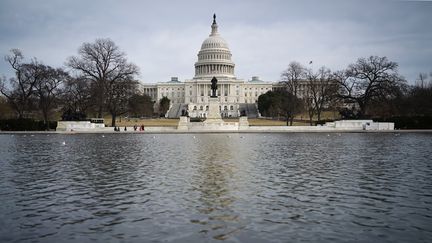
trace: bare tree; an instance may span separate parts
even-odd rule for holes
[[[69,77],[68,73],[66,73],[63,69],[59,68],[55,69],[49,66],[39,64],[39,70],[41,70],[42,74],[38,80],[35,85],[35,95],[37,96],[39,104],[39,108],[42,113],[44,123],[47,129],[50,128],[48,124],[50,111],[53,109],[57,102],[60,97],[62,91],[61,86]]]
[[[68,66],[79,72],[79,75],[92,82],[93,95],[97,109],[98,117],[102,117],[105,108],[109,105],[108,103],[113,101],[114,97],[109,97],[109,95],[116,96],[116,91],[111,89],[118,88],[117,83],[122,83],[126,80],[131,80],[138,72],[138,67],[131,63],[127,62],[126,54],[120,51],[113,41],[109,39],[98,39],[93,43],[85,43],[80,47],[78,52],[79,56],[70,57],[67,63]]]
[[[366,115],[368,106],[373,99],[384,97],[390,97],[397,93],[400,88],[406,84],[406,80],[397,73],[398,63],[390,61],[385,57],[371,56],[368,58],[359,58],[356,63],[349,65],[347,69],[341,72],[335,73],[335,77],[340,87],[339,97],[343,99],[347,102],[355,102],[359,107],[359,116],[362,117]]]
[[[323,66],[319,69],[317,73],[313,73],[313,70],[308,70],[306,82],[307,95],[306,96],[306,105],[310,118],[310,123],[312,124],[313,115],[317,115],[318,123],[321,119],[321,115],[324,109],[329,107],[332,101],[337,95],[337,84],[333,78],[331,70]]]
[[[424,88],[427,84],[428,80],[427,82],[428,74],[426,73],[419,73],[419,75],[416,81],[416,85],[421,88]]]
[[[7,100],[4,96],[0,95],[0,119],[11,118],[14,113],[14,112],[11,107]]]
[[[283,71],[281,75],[281,80],[289,94],[291,94],[300,99],[299,95],[299,91],[301,83],[305,78],[306,76],[306,68],[298,62],[294,61],[290,62],[286,70]],[[290,115],[289,118],[289,122],[291,126],[293,123],[294,115]],[[302,109],[301,105],[297,108],[291,110],[302,110]]]
[[[18,119],[24,118],[26,112],[30,110],[29,107],[31,103],[31,99],[34,92],[34,88],[37,83],[43,74],[41,67],[36,59],[32,59],[31,63],[22,63],[24,58],[22,52],[18,49],[12,49],[11,54],[6,56],[5,59],[11,66],[15,73],[15,77],[9,79],[10,88],[6,87],[6,78],[2,78],[0,81],[0,93],[4,95],[8,100],[12,107],[16,111]]]
[[[128,78],[129,79],[121,79],[114,82],[110,83],[111,87],[107,87],[107,92],[108,90],[107,97],[108,97],[107,104],[107,108],[111,115],[112,120],[111,124],[113,127],[116,126],[116,116],[124,114],[128,112],[130,98],[135,94],[137,87],[138,82]]]
[[[76,77],[74,78],[70,78],[66,81],[64,91],[62,96],[63,108],[63,120],[81,120],[85,118],[88,111],[91,106],[92,106],[90,82],[84,77]]]
[[[297,98],[298,96],[298,92],[301,81],[305,78],[306,70],[307,69],[298,62],[294,61],[290,62],[287,69],[283,71],[281,75],[281,79],[282,83],[286,86],[288,92],[295,95]]]
[[[306,85],[303,98],[304,107],[308,114],[310,126],[311,125],[312,127],[313,123],[313,117],[314,117],[316,113],[316,109],[315,104],[313,97],[313,87],[309,86],[311,85]]]

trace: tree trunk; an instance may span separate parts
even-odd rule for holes
[[[112,118],[111,126],[114,127],[116,126],[116,115],[117,114],[113,113],[111,114]]]
[[[103,107],[101,106],[99,106],[98,111],[98,116],[97,114],[98,117],[96,118],[102,118],[103,112]]]
[[[44,110],[43,111],[42,110],[43,114],[44,123],[46,131],[50,130],[49,129],[48,114],[48,112]]]
[[[313,124],[313,116],[314,116],[313,112],[309,112],[309,122],[311,127]]]
[[[317,111],[317,119],[319,123],[321,119],[321,111]]]
[[[358,118],[364,118],[365,114],[366,106],[363,102],[358,102],[359,106],[360,109],[358,115],[357,113]]]
[[[290,119],[290,126],[293,126],[293,121],[294,117],[293,115]]]

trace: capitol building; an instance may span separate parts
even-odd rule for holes
[[[169,118],[176,118],[182,115],[205,118],[208,114],[208,109],[209,99],[211,95],[211,80],[214,76],[217,80],[217,96],[219,100],[220,113],[222,117],[238,117],[241,115],[246,115],[251,118],[258,116],[257,101],[259,96],[269,91],[280,87],[280,84],[261,81],[258,77],[254,77],[250,80],[246,81],[235,76],[235,64],[232,59],[232,55],[227,42],[219,33],[215,15],[214,14],[209,37],[204,40],[198,53],[198,58],[194,65],[195,69],[195,76],[191,79],[187,79],[183,82],[179,81],[177,77],[172,77],[170,81],[153,84],[143,84],[143,93],[150,96],[155,103],[156,109],[159,102],[163,97],[167,97],[170,101],[170,108],[166,115]]]

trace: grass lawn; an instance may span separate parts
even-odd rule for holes
[[[126,126],[131,127],[135,125],[140,126],[142,125],[147,126],[155,126],[162,127],[166,126],[173,127],[177,126],[179,119],[153,118],[144,119],[136,118],[117,118],[116,125],[122,127]],[[256,119],[248,119],[250,126],[285,126],[287,121],[280,120],[276,120],[260,118],[260,119],[254,118]],[[308,117],[307,113],[297,115],[295,118],[296,122],[292,122],[294,126],[308,126],[309,124]],[[340,118],[338,114],[334,112],[330,111],[326,111],[321,114],[321,119],[331,120]],[[111,116],[105,116],[105,123],[107,126],[111,126]],[[238,122],[238,118],[227,118],[223,121],[230,122]],[[316,115],[313,120],[316,121]]]
[[[286,126],[286,121],[279,120],[263,119],[248,119],[250,127],[251,126]],[[308,126],[309,124],[307,121],[303,122],[295,122],[297,121],[293,122],[293,126]]]
[[[128,119],[122,118],[121,120],[119,119],[116,120],[116,125],[121,127],[128,126],[126,127],[131,127],[135,125],[140,126],[142,125],[147,126],[155,126],[159,127],[172,126],[177,126],[179,119],[168,119],[164,118],[148,119],[142,119],[136,118]],[[111,122],[110,124],[111,119],[105,119],[105,124],[109,126],[111,126]]]
[[[321,120],[334,120],[339,119],[341,118],[340,114],[336,111],[323,111],[321,114]],[[296,118],[294,119],[309,120],[309,117],[307,112],[305,112],[300,114],[294,117]],[[315,115],[313,119],[315,121],[317,120],[317,116]]]

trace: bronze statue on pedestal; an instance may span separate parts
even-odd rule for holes
[[[218,82],[216,78],[217,77],[213,77],[211,81],[212,85],[211,83],[211,97],[217,97],[217,92],[216,94],[217,88],[217,82]]]

